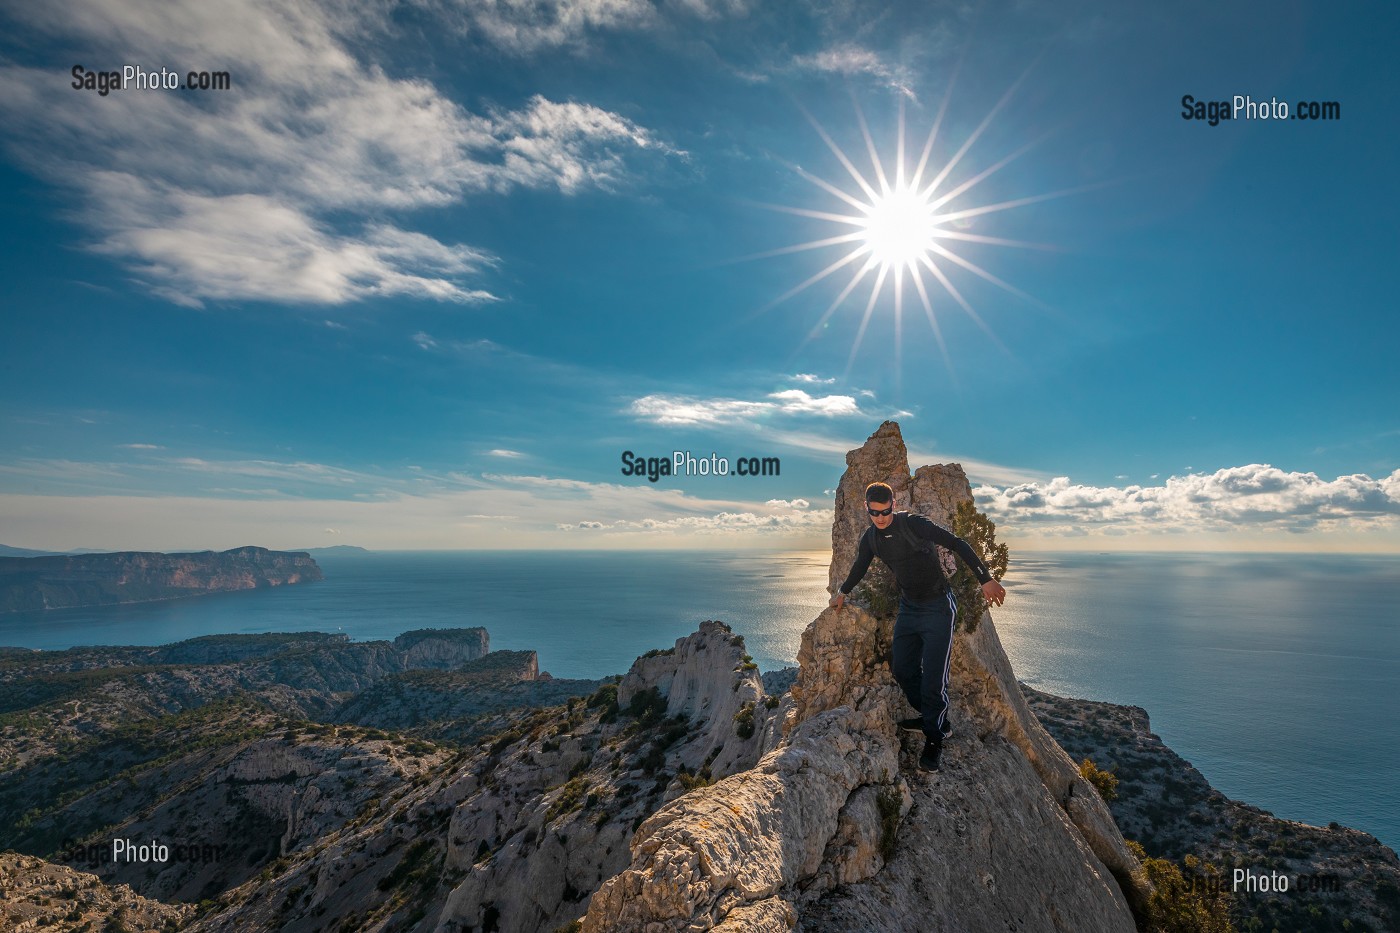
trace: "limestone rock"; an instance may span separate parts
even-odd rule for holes
[[[865,510],[864,493],[866,486],[874,482],[886,482],[894,489],[896,510],[908,508],[910,480],[907,450],[896,422],[885,421],[862,447],[847,453],[847,468],[837,487],[832,535],[833,553],[829,573],[829,592],[833,593],[848,573],[856,552],[860,537],[869,525]]]
[[[476,627],[464,629],[418,630],[401,634],[394,639],[393,646],[403,652],[405,668],[410,669],[432,668],[441,669],[453,669],[468,661],[480,658],[489,653],[489,636],[485,628]],[[534,668],[534,676],[538,676],[537,661]]]
[[[870,714],[841,708],[816,715],[796,727],[783,745],[766,755],[758,766],[676,800],[643,823],[632,841],[633,866],[601,886],[583,922],[584,933],[612,930],[672,930],[709,929],[727,920],[733,911],[763,918],[767,930],[817,886],[862,880],[877,871],[883,859],[852,825],[858,814],[845,812],[850,804],[858,810],[869,802],[858,793],[865,787],[882,787],[902,800],[893,730]],[[851,857],[828,865],[833,843]]]
[[[762,678],[756,666],[747,660],[743,639],[722,622],[710,620],[702,622],[697,632],[678,640],[672,650],[640,658],[618,686],[618,702],[624,709],[640,691],[655,688],[667,701],[667,716],[683,715],[706,729],[706,740],[689,742],[683,763],[695,771],[708,761],[714,774],[750,767],[759,759],[761,749],[779,721],[763,703],[765,696]]]
[[[150,933],[179,927],[194,916],[194,905],[164,903],[138,895],[127,884],[107,885],[96,876],[35,857],[5,851],[0,857],[0,929],[22,933],[34,930],[123,929],[133,933]]]

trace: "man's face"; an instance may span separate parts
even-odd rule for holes
[[[889,527],[893,520],[894,504],[892,501],[887,503],[870,502],[866,503],[868,513],[871,521],[876,528],[883,530]],[[870,514],[872,510],[876,512],[884,512],[884,515]]]

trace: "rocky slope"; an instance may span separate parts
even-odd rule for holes
[[[350,642],[346,636],[311,633],[208,636],[158,647],[83,647],[60,651],[10,651],[0,657],[0,812],[15,803],[8,796],[11,777],[22,767],[36,766],[59,754],[72,754],[150,719],[192,709],[243,692],[292,717],[330,719],[349,695],[363,691],[387,676],[420,669],[463,671],[479,658],[488,666],[489,639],[484,628],[411,631],[391,641]]]
[[[317,581],[324,578],[315,561],[305,552],[278,552],[259,547],[242,547],[226,551],[172,554],[141,552],[32,557],[0,557],[0,612],[68,608],[161,600],[217,592]]]
[[[1116,794],[1108,804],[1124,835],[1141,843],[1150,854],[1180,862],[1190,856],[1221,868],[1233,888],[1233,869],[1240,868],[1257,875],[1284,874],[1292,887],[1286,892],[1240,890],[1233,893],[1232,915],[1238,929],[1281,930],[1303,933],[1349,930],[1355,933],[1400,930],[1400,858],[1371,835],[1335,824],[1319,827],[1277,818],[1264,810],[1229,799],[1210,786],[1202,774],[1164,744],[1152,730],[1145,709],[1055,696],[1022,686],[1028,705],[1076,762],[1087,759],[1116,777]]]
[[[512,653],[504,666],[484,651],[489,647],[485,629],[415,631],[390,641],[352,643],[342,636],[310,634],[210,637],[153,648],[84,648],[58,652],[17,652],[0,659],[0,847],[12,846],[34,854],[53,853],[68,840],[110,825],[112,789],[131,791],[124,805],[147,805],[170,792],[171,771],[153,770],[154,764],[189,758],[179,781],[190,781],[260,733],[250,724],[261,721],[263,731],[310,719],[333,720],[348,698],[390,676],[412,672],[412,665],[464,676],[470,694],[474,664],[495,672],[510,668],[514,682],[537,674],[534,653]]]
[[[639,659],[621,684],[607,683],[587,699],[515,716],[507,730],[442,762],[432,762],[411,782],[386,792],[350,824],[286,855],[273,874],[253,880],[227,893],[190,929],[204,931],[351,929],[378,930],[493,930],[502,933],[536,933],[565,925],[581,913],[594,889],[629,863],[628,843],[639,823],[666,802],[735,770],[750,768],[777,737],[783,706],[764,695],[757,670],[745,658],[743,642],[721,623],[707,622],[673,648]]]
[[[1133,931],[1132,907],[1145,903],[1148,883],[1099,796],[1036,719],[1023,701],[990,617],[955,639],[953,666],[953,729],[943,772],[929,776],[910,769],[917,747],[903,748],[893,722],[911,714],[888,670],[891,620],[879,620],[854,605],[841,611],[826,609],[804,634],[784,737],[756,766],[672,802],[643,823],[632,842],[632,864],[600,888],[582,921],[582,931],[801,930],[907,929],[916,916],[919,930]],[[897,426],[886,422],[863,447],[850,453],[837,496],[831,578],[833,585],[846,575],[864,524],[862,491],[873,480],[891,482],[900,503],[947,525],[957,501],[971,497],[966,478],[958,466],[924,467],[911,477]]]
[[[34,857],[7,852],[0,854],[0,928],[13,933],[27,933],[38,930],[96,930],[121,928],[131,933],[166,933],[179,930],[195,911],[190,905],[169,905],[137,895],[126,885],[108,886],[92,874],[81,872]]]

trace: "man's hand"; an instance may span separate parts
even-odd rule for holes
[[[1006,595],[1004,587],[997,580],[991,580],[981,586],[983,594],[990,605],[1001,606]]]
[[[830,608],[835,608],[839,610],[842,608],[845,600],[845,594],[838,591],[831,599],[828,604]]]

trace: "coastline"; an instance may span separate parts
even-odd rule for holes
[[[1389,930],[1400,916],[1400,857],[1371,834],[1332,822],[1326,828],[1280,818],[1262,808],[1227,797],[1212,786],[1204,775],[1151,731],[1149,713],[1140,707],[1062,697],[1021,684],[1022,695],[1041,723],[1077,764],[1087,759],[1117,778],[1117,797],[1106,802],[1124,837],[1139,842],[1150,856],[1188,864],[1188,858],[1215,865],[1223,871],[1224,890],[1235,899],[1231,916],[1240,927],[1257,917],[1263,930],[1339,930],[1350,920],[1352,930]],[[1277,878],[1286,878],[1287,890],[1259,890],[1275,886]],[[1236,886],[1236,870],[1247,873]]]

